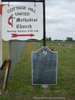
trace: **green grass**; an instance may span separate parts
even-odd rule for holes
[[[62,44],[62,46],[57,43],[52,43],[54,44],[47,43],[48,48],[49,47],[53,47],[55,51],[58,51],[58,82],[56,86],[49,86],[48,89],[43,89],[40,85],[38,86],[33,86],[32,83],[32,76],[31,59],[31,52],[37,50],[38,50],[37,46],[29,42],[28,42],[25,47],[23,51],[21,56],[19,58],[18,62],[15,66],[9,81],[8,86],[8,93],[4,93],[1,97],[0,95],[0,100],[33,100],[34,97],[66,97],[66,100],[75,100],[75,45],[74,43],[72,48],[69,48],[67,45],[69,44]],[[7,54],[8,56],[8,44],[7,42],[3,42],[3,59],[7,59],[8,58]],[[41,45],[42,47],[42,44]]]

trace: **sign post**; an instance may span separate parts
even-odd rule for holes
[[[46,27],[45,24],[46,26],[45,21],[45,0],[43,2],[43,46],[46,46]]]
[[[14,55],[15,53],[16,55],[15,56],[18,57],[18,55],[16,53],[17,49],[18,49],[18,50],[18,52],[21,47],[23,44],[24,46],[24,42],[23,41],[30,39],[35,39],[39,40],[43,39],[43,43],[44,47],[46,43],[45,42],[45,10],[44,12],[45,8],[45,0],[21,0],[23,1],[17,0],[1,0],[4,2],[11,2],[10,4],[11,5],[4,6],[3,9],[3,14],[2,23],[3,21],[2,28],[2,36],[3,40],[7,41],[9,42],[8,46],[9,44],[8,48],[9,52],[9,57],[12,61],[11,66],[11,69],[13,69],[12,67],[15,67],[12,65],[15,65],[15,61],[18,62],[17,61],[17,59],[15,60],[15,58],[13,57]],[[11,4],[13,3],[12,2],[22,2],[18,5],[18,3],[16,6]],[[21,41],[17,41],[18,40],[22,40],[22,43]],[[18,45],[19,44],[19,48],[19,50],[17,44]],[[21,3],[24,2],[23,5]],[[14,48],[13,46],[14,43]],[[5,17],[6,15],[6,19]],[[14,39],[15,41],[13,41]],[[12,57],[11,55],[12,55],[13,55]]]
[[[35,39],[39,40],[43,39],[43,46],[40,50],[36,52],[32,52],[32,78],[33,84],[46,84],[44,85],[49,84],[56,85],[57,83],[57,60],[58,62],[57,52],[53,52],[48,48],[46,46],[46,35],[45,31],[46,33],[45,26],[45,0],[21,0],[23,1],[19,0],[1,0],[4,2],[25,2],[25,5],[8,6],[3,7],[3,12],[2,23],[3,21],[2,30],[2,37],[5,41],[14,40],[22,40]],[[36,6],[33,4],[36,3]],[[6,15],[6,19],[5,17]]]
[[[0,4],[0,67],[2,63],[2,29],[1,31],[2,23],[2,4]]]

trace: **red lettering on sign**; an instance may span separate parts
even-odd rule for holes
[[[32,37],[35,36],[35,35],[31,33],[29,34],[21,34],[13,33],[12,35],[12,39],[13,38],[24,36],[28,36]]]

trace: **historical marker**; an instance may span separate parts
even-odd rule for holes
[[[57,83],[57,60],[58,62],[57,52],[50,51],[50,49],[45,46],[43,46],[39,51],[35,52],[36,51],[32,52],[32,84],[36,85],[39,84],[47,84],[56,85]]]

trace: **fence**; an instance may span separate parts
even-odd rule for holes
[[[13,71],[14,67],[18,60],[18,59],[22,52],[25,45],[25,41],[21,41],[15,40],[14,41],[12,40],[8,42],[8,54],[9,58],[11,61],[11,70],[10,68],[11,71],[9,72]]]

